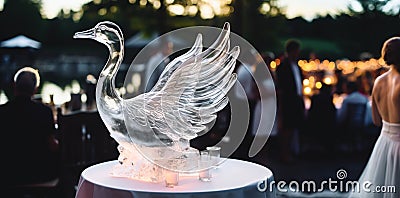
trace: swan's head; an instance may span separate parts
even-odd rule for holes
[[[122,41],[123,43],[123,35],[121,30],[115,23],[108,21],[102,21],[104,22],[99,22],[95,27],[88,30],[77,32],[74,34],[73,38],[86,38],[93,39],[99,42],[107,45],[115,43]]]

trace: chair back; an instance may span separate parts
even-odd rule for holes
[[[52,180],[45,182],[34,183],[22,185],[15,186],[5,189],[5,193],[10,197],[33,197],[31,198],[47,197],[51,198],[52,197],[59,197],[61,192],[61,189],[60,178],[57,178]]]
[[[348,129],[355,130],[359,130],[363,129],[366,115],[366,103],[349,103],[347,107],[347,113],[345,121],[345,127]]]
[[[58,111],[57,119],[60,138],[61,156],[62,164],[66,166],[75,166],[87,164],[91,161],[89,142],[88,139],[90,135],[86,133],[86,119],[84,113],[79,111],[68,114],[62,114],[61,111]]]
[[[78,111],[67,114],[62,114],[60,109],[58,111],[57,119],[58,123],[58,127],[60,134],[60,141],[62,161],[64,165],[81,166],[89,165],[108,160],[115,159],[118,157],[117,144],[113,138],[111,138],[107,129],[100,117],[99,113],[96,111]]]
[[[90,136],[90,142],[92,147],[94,151],[94,161],[97,163],[105,161],[117,159],[119,154],[117,149],[118,143],[111,137],[109,132],[101,118],[99,113],[96,111],[89,111],[91,112],[86,112],[87,120],[88,118],[86,128],[87,132]]]

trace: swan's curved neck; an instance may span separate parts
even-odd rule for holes
[[[100,74],[97,85],[96,92],[96,98],[99,102],[97,104],[99,111],[103,111],[105,113],[119,114],[122,110],[122,105],[121,103],[122,99],[117,92],[115,88],[115,78],[122,62],[124,54],[123,44],[123,40],[120,36],[118,39],[119,40],[112,43],[107,43],[106,45],[109,50],[109,57],[107,62]]]
[[[109,50],[109,57],[107,62],[101,73],[101,75],[105,76],[112,75],[109,77],[112,77],[114,79],[122,62],[124,54],[123,45],[122,41],[119,41],[119,43],[108,44],[107,46]]]

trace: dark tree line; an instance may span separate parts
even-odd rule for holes
[[[363,14],[355,16],[351,16],[346,14],[342,14],[336,18],[329,16],[318,18],[314,20],[310,23],[301,18],[297,18],[286,21],[287,32],[285,35],[294,37],[305,38],[311,38],[329,41],[336,44],[340,50],[340,52],[322,52],[321,56],[336,58],[334,57],[343,58],[358,59],[361,52],[369,52],[375,57],[379,56],[381,46],[386,39],[393,36],[400,36],[400,20],[398,16],[379,14],[373,17],[368,14]]]
[[[65,52],[74,52],[82,46],[89,47],[96,46],[93,42],[82,43],[72,39],[74,32],[90,27],[102,20],[111,20],[119,23],[127,38],[141,31],[148,33],[155,31],[162,33],[182,27],[198,25],[207,25],[221,27],[225,21],[231,22],[232,30],[246,39],[260,51],[271,51],[277,54],[283,52],[282,44],[285,39],[293,37],[303,39],[321,41],[332,44],[335,48],[327,46],[322,50],[318,45],[306,46],[304,57],[308,52],[315,51],[322,58],[344,58],[357,59],[361,52],[370,52],[375,56],[379,56],[379,51],[383,41],[392,36],[398,35],[400,31],[400,20],[398,14],[398,7],[391,8],[388,12],[384,12],[384,7],[388,1],[376,0],[358,0],[362,8],[361,12],[350,7],[349,13],[343,13],[337,16],[321,16],[310,22],[302,18],[286,19],[283,12],[277,5],[277,0],[233,0],[229,6],[232,11],[229,15],[216,16],[211,19],[202,19],[199,13],[193,15],[177,16],[172,16],[168,13],[166,1],[161,1],[156,10],[154,4],[149,3],[142,5],[137,0],[134,4],[128,0],[115,1],[111,0],[93,1],[83,6],[82,11],[65,13],[60,11],[59,16],[53,19],[42,19],[40,12],[40,0],[33,1],[29,0],[5,0],[4,10],[0,12],[0,24],[2,28],[0,35],[0,41],[19,34],[24,34],[42,42],[45,50]],[[259,11],[261,5],[267,3],[270,9],[263,13]],[[187,5],[189,1],[182,0],[174,2]]]

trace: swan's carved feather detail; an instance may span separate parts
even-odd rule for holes
[[[214,44],[204,51],[201,51],[202,47],[201,42],[201,35],[198,36],[194,45],[188,52],[175,59],[169,64],[161,75],[159,80],[155,86],[151,91],[140,96],[129,100],[128,104],[138,103],[143,104],[142,110],[137,111],[138,105],[127,105],[126,107],[130,113],[132,119],[139,119],[141,124],[145,124],[161,133],[166,135],[173,140],[185,139],[189,140],[195,138],[200,131],[209,130],[205,125],[217,119],[216,113],[224,108],[228,103],[227,93],[236,81],[236,76],[233,72],[236,61],[239,54],[239,47],[235,47],[230,51],[228,51],[230,46],[229,34],[230,34],[229,24],[227,24]],[[133,114],[135,111],[143,116]]]

